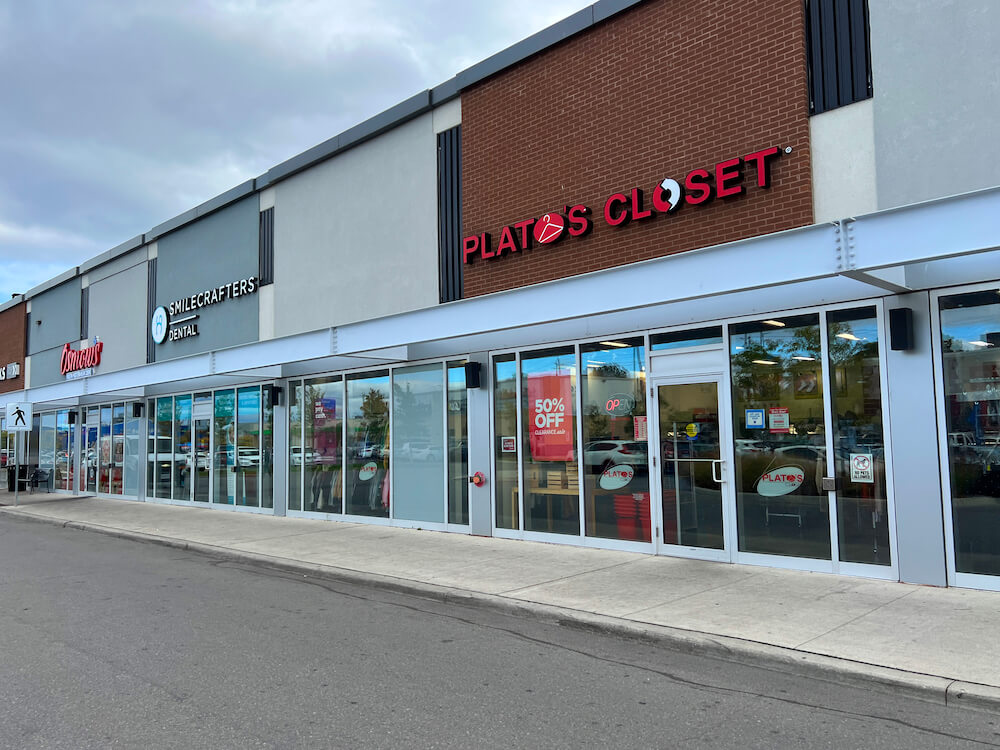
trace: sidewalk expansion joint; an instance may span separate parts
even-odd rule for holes
[[[913,594],[917,589],[914,588],[904,593],[899,596],[889,600],[866,612],[861,613],[854,617],[800,643],[794,647],[800,649],[813,642],[870,615]]]
[[[632,565],[641,561],[639,560],[629,560],[602,567],[599,567],[575,573],[543,582],[499,592],[495,595],[502,596],[511,596],[518,593],[574,579],[578,577],[611,570],[624,566]]]

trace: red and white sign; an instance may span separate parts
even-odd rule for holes
[[[874,466],[872,454],[868,453],[860,454],[850,453],[851,481],[858,483],[874,483]]]
[[[615,490],[623,488],[630,483],[634,476],[634,469],[627,465],[622,464],[609,467],[603,472],[598,483],[602,489],[609,490]]]
[[[360,481],[368,481],[375,477],[378,470],[378,463],[371,461],[363,465],[359,471],[358,477]]]
[[[501,452],[506,453],[516,453],[516,438],[513,436],[501,436]]]
[[[771,433],[790,433],[790,428],[789,411],[787,407],[773,407],[768,410],[769,416],[769,428]]]
[[[640,221],[674,213],[683,205],[704,205],[716,198],[734,198],[745,194],[749,181],[760,188],[769,189],[771,182],[771,163],[783,153],[790,153],[791,149],[774,146],[742,156],[726,159],[717,163],[710,169],[693,169],[681,180],[665,177],[659,180],[653,188],[648,208],[642,189],[635,187],[627,192],[614,192],[604,201],[602,214],[605,224],[610,227],[624,226],[632,221]],[[551,245],[566,236],[579,237],[586,235],[593,227],[590,208],[583,204],[563,206],[563,212],[552,211],[537,218],[530,218],[502,227],[496,248],[488,231],[463,238],[463,264],[468,264],[477,258],[488,260],[531,249],[533,241],[541,245]],[[744,173],[746,165],[752,165],[756,175],[755,180],[747,179]]]
[[[559,239],[562,235],[566,226],[566,221],[563,216],[557,213],[549,213],[542,216],[535,225],[533,231],[534,239],[541,244],[549,244]]]
[[[757,482],[757,494],[766,497],[774,497],[789,494],[801,486],[805,478],[805,473],[802,468],[795,466],[786,466],[764,472]]]
[[[534,375],[528,374],[527,378],[529,405],[528,413],[529,425],[529,445],[532,458],[537,461],[569,461],[574,459],[574,441],[572,411],[573,397],[571,375]]]
[[[103,342],[98,341],[93,346],[77,350],[72,349],[69,343],[65,344],[61,354],[60,369],[63,375],[76,371],[99,366],[101,361],[101,354],[103,350]]]
[[[648,431],[647,416],[637,416],[633,418],[634,422],[633,424],[634,440],[639,441],[644,441],[648,440]]]

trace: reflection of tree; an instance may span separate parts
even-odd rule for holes
[[[388,426],[388,401],[385,395],[378,389],[373,387],[364,395],[361,407],[362,425],[370,439],[384,435]]]
[[[605,378],[612,378],[626,380],[628,379],[628,371],[622,366],[616,363],[604,363],[595,368],[590,368],[592,371],[592,375]]]
[[[584,433],[586,441],[603,438],[609,438],[611,435],[611,420],[606,414],[602,413],[602,409],[597,404],[589,404],[585,406],[584,415]]]

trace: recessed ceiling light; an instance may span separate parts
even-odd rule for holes
[[[802,361],[815,361],[816,357],[800,356],[794,356],[791,358],[797,360]]]
[[[969,341],[968,343],[975,346],[982,347],[987,347],[991,345],[987,342],[979,340]]]
[[[852,341],[861,341],[858,337],[853,334],[849,333],[839,333],[835,335],[840,338]]]
[[[625,348],[629,347],[629,344],[619,342],[609,341],[601,341],[600,344],[607,346]]]
[[[776,320],[764,320],[763,323],[771,326],[778,327],[785,327],[786,323]]]
[[[778,363],[774,361],[764,360],[755,360],[751,361],[755,364],[766,365],[774,365],[778,364]]]

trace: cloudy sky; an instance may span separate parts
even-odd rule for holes
[[[184,211],[424,89],[439,84],[470,65],[591,3],[586,0],[111,0],[0,0],[0,300],[27,289]]]

